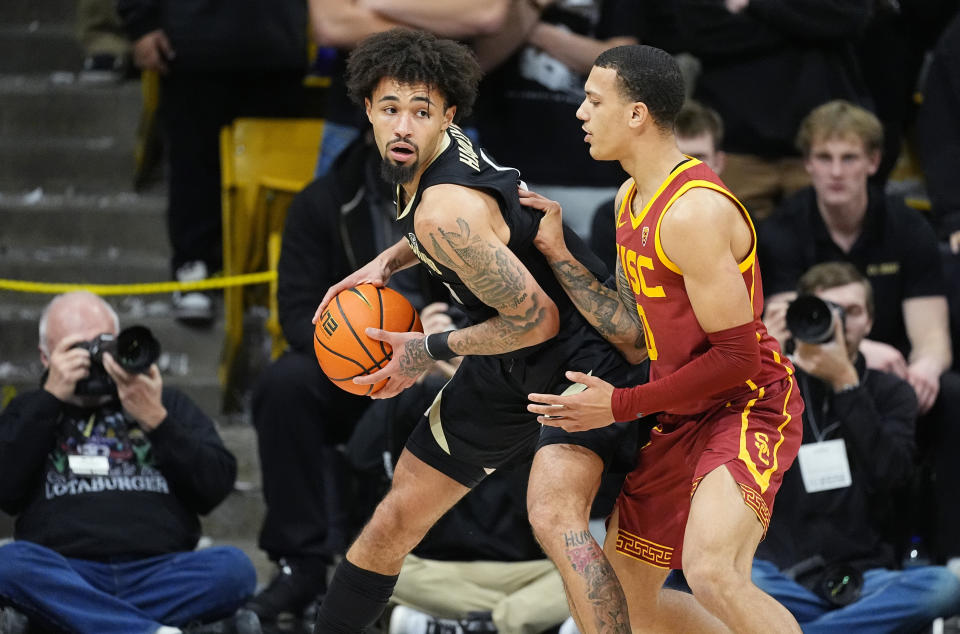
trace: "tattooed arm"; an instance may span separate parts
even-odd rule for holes
[[[497,311],[498,315],[478,324],[456,331],[449,336],[448,345],[459,355],[486,355],[503,353],[538,344],[554,336],[559,330],[558,310],[552,300],[539,285],[524,265],[507,246],[509,232],[493,199],[477,191],[454,185],[439,185],[427,189],[417,211],[416,230],[422,244],[431,257],[455,271],[470,290],[482,301]]]
[[[606,287],[578,260],[571,254],[563,240],[560,205],[533,192],[522,192],[520,202],[545,212],[534,244],[543,253],[559,281],[579,311],[604,338],[618,349],[630,363],[638,363],[647,358],[644,335],[636,308],[636,301],[618,258],[616,275],[617,291]]]

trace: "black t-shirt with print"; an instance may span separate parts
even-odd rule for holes
[[[231,491],[236,473],[236,460],[223,445],[210,419],[184,395],[176,390],[164,389],[162,401],[169,415],[155,430],[146,433],[113,401],[95,408],[81,408],[62,403],[43,389],[16,397],[0,415],[0,509],[17,516],[14,537],[46,546],[67,557],[97,560],[131,559],[193,549],[200,534],[198,515],[209,512]]]

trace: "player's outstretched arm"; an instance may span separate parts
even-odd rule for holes
[[[562,212],[560,204],[531,191],[520,190],[521,203],[544,212],[535,242],[538,249],[543,253],[559,281],[579,311],[597,331],[632,363],[638,363],[647,358],[644,336],[636,310],[636,303],[618,261],[617,282],[618,290],[614,291],[600,283],[590,271],[569,252],[563,239]]]
[[[470,290],[482,301],[497,311],[498,315],[481,323],[453,332],[448,339],[449,347],[459,355],[475,354],[480,355],[499,354],[538,344],[551,338],[559,331],[559,319],[557,307],[519,259],[506,245],[509,235],[505,225],[494,227],[502,219],[490,198],[474,190],[452,185],[439,185],[425,191],[418,213],[416,229],[424,248],[438,262],[455,271]]]
[[[388,282],[392,274],[415,264],[417,260],[405,238],[386,249],[368,263],[328,289],[320,303],[311,321],[315,324],[329,302],[341,291],[365,283],[369,283],[382,287]]]

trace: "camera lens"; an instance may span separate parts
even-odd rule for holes
[[[160,345],[149,329],[143,326],[132,326],[120,332],[116,341],[116,359],[120,366],[128,372],[137,373],[146,372],[152,363],[156,362],[160,352]]]
[[[786,314],[786,320],[787,326],[794,338],[803,342],[817,344],[826,342],[832,339],[834,332],[833,323],[834,315],[829,305],[823,300],[813,295],[800,295],[788,307]]]

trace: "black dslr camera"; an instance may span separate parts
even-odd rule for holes
[[[845,312],[842,306],[822,299],[814,295],[801,295],[791,302],[787,309],[786,316],[786,324],[792,335],[797,340],[811,344],[823,344],[833,339],[835,330],[834,325],[835,315],[839,320],[842,328],[845,320]]]
[[[152,364],[158,359],[160,352],[160,345],[149,329],[143,326],[132,326],[120,331],[119,335],[102,334],[89,341],[81,342],[72,347],[85,349],[90,353],[91,361],[89,376],[76,384],[75,395],[104,395],[111,394],[115,388],[114,382],[103,367],[102,356],[104,352],[109,352],[123,369],[129,373],[146,373]]]

